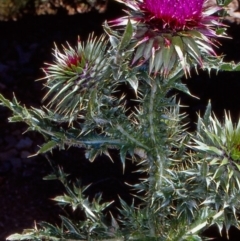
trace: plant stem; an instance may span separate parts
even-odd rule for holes
[[[154,104],[156,103],[157,84],[155,80],[151,80],[151,90],[149,103],[148,110],[149,110],[148,119],[150,127],[150,135],[151,143],[153,147],[153,149],[152,154],[148,153],[149,167],[149,190],[148,194],[149,196],[148,201],[149,199],[148,205],[149,213],[153,212],[151,210],[156,190],[160,189],[162,184],[163,160],[160,155],[159,152],[159,144],[161,143],[157,143],[155,133],[156,129],[155,131],[156,126],[154,122],[155,114]],[[150,219],[149,220],[150,236],[154,237],[155,235],[156,237],[156,229],[154,220]],[[155,216],[153,215],[149,215],[153,217]]]
[[[160,189],[162,184],[163,167],[163,163],[165,158],[159,153],[162,153],[162,151],[158,149],[161,148],[160,143],[156,143],[155,131],[156,125],[154,122],[154,113],[155,115],[154,105],[156,102],[155,97],[156,99],[157,85],[155,80],[153,80],[151,84],[152,87],[151,90],[149,105],[149,113],[148,118],[150,126],[150,136],[154,150],[154,156],[155,160],[150,161],[150,170],[150,179],[157,179],[154,185],[150,185],[150,189],[154,190],[156,189]],[[149,160],[150,160],[154,158],[150,158]]]

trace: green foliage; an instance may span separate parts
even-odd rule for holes
[[[69,206],[74,212],[79,211],[83,214],[82,219],[72,220],[66,216],[61,216],[62,223],[60,227],[44,222],[36,225],[34,229],[27,229],[21,234],[12,234],[7,240],[89,240],[182,241],[202,241],[201,232],[215,223],[221,232],[225,225],[227,233],[231,225],[238,227],[238,221],[240,193],[240,142],[240,122],[235,126],[232,122],[229,114],[225,114],[225,119],[223,123],[212,114],[210,102],[203,118],[199,116],[196,133],[189,133],[186,126],[186,115],[180,112],[181,104],[177,103],[175,97],[169,96],[169,91],[174,88],[191,95],[186,85],[182,83],[181,78],[185,74],[184,68],[195,69],[199,56],[203,59],[202,68],[208,70],[219,70],[235,71],[239,70],[239,64],[224,63],[220,57],[209,57],[203,46],[197,49],[194,40],[185,36],[174,38],[172,48],[160,50],[165,62],[159,63],[163,59],[156,59],[136,65],[132,63],[144,56],[149,49],[139,50],[141,46],[137,46],[134,37],[135,26],[130,20],[122,31],[115,31],[105,23],[104,28],[105,34],[98,38],[91,35],[85,44],[78,41],[76,48],[64,47],[61,52],[56,46],[54,52],[55,62],[44,68],[46,95],[42,100],[47,101],[47,106],[43,105],[41,109],[35,108],[27,108],[19,103],[15,97],[10,101],[0,94],[0,103],[10,109],[13,114],[9,119],[10,122],[25,122],[28,126],[28,131],[36,131],[44,135],[45,141],[36,154],[45,154],[55,148],[64,149],[70,146],[76,146],[85,150],[85,157],[92,162],[98,155],[105,154],[112,160],[109,149],[117,149],[124,170],[127,159],[135,162],[139,172],[146,174],[146,178],[131,186],[136,192],[131,205],[120,198],[121,206],[118,217],[106,213],[106,209],[112,202],[104,203],[99,194],[92,201],[86,196],[85,192],[89,186],[83,187],[80,181],[70,182],[63,169],[54,165],[53,161],[49,160],[54,172],[44,180],[59,180],[65,188],[65,194],[57,196],[53,200],[63,207]],[[174,48],[181,61],[177,62],[177,57],[172,57]],[[188,45],[187,51],[180,50],[183,43]],[[137,198],[140,204],[134,204]],[[154,69],[154,73],[148,69]]]
[[[225,214],[224,224],[227,230],[233,225],[238,226],[237,211],[239,207],[239,200],[240,188],[239,177],[240,166],[238,162],[239,158],[239,152],[238,148],[240,128],[240,123],[238,122],[237,126],[234,126],[229,115],[225,114],[225,120],[222,125],[215,116],[208,115],[202,120],[199,116],[198,125],[198,133],[193,139],[193,143],[192,148],[198,151],[199,162],[204,164],[204,172],[206,177],[205,182],[207,184],[208,196],[204,202],[211,205],[214,205],[216,209],[224,208],[224,216]],[[191,179],[193,180],[197,178],[196,177]]]

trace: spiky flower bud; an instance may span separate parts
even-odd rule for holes
[[[49,100],[48,106],[54,108],[56,113],[67,115],[75,118],[78,115],[86,108],[91,90],[96,89],[99,84],[104,78],[107,65],[105,56],[106,52],[106,42],[102,36],[98,41],[91,35],[86,44],[84,46],[79,40],[76,50],[69,46],[63,48],[63,52],[62,54],[56,46],[54,51],[55,63],[48,66],[44,71],[46,75],[44,79],[48,80],[45,85],[49,90],[43,100]]]
[[[172,70],[179,66],[184,69],[185,75],[189,74],[191,67],[198,65],[202,66],[204,60],[204,56],[216,56],[213,47],[217,35],[216,30],[219,27],[224,25],[218,21],[218,16],[211,16],[222,8],[218,6],[211,6],[207,5],[208,0],[125,0],[127,1],[117,0],[128,6],[131,10],[127,12],[128,16],[111,21],[114,26],[126,25],[128,19],[130,19],[135,28],[136,51],[132,63],[140,65],[149,60],[149,72],[155,74],[159,73],[166,78]]]

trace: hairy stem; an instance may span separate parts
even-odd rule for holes
[[[151,212],[151,207],[153,200],[155,190],[159,187],[158,180],[156,183],[156,176],[158,176],[158,171],[162,169],[161,166],[161,162],[157,161],[157,163],[156,163],[155,158],[159,159],[158,146],[156,142],[155,132],[154,125],[154,104],[156,95],[157,87],[156,82],[152,81],[150,97],[148,109],[149,110],[148,115],[148,119],[150,127],[150,137],[152,146],[154,146],[154,152],[156,153],[148,154],[149,166],[149,194],[148,192],[149,197],[149,201],[148,206],[149,212]],[[150,236],[156,236],[156,231],[155,229],[154,220],[150,219],[149,218]],[[157,179],[162,179],[160,175]],[[156,164],[160,164],[160,166],[156,165]]]
[[[164,158],[160,155],[159,148],[159,143],[156,143],[155,130],[156,124],[155,126],[154,119],[154,114],[155,112],[154,107],[155,102],[156,104],[156,99],[157,86],[156,81],[152,81],[152,86],[151,91],[149,104],[148,109],[149,107],[149,113],[148,118],[150,126],[150,136],[152,143],[154,147],[154,158],[157,160],[152,160],[152,162],[150,162],[150,171],[150,179],[154,179],[157,178],[157,180],[155,184],[154,183],[154,188],[151,184],[150,186],[150,189],[154,190],[160,188],[162,184],[163,166]]]

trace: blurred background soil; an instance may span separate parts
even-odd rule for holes
[[[16,21],[0,22],[0,93],[8,98],[12,98],[14,92],[18,99],[28,107],[39,107],[44,93],[42,81],[35,81],[43,76],[42,68],[46,62],[52,62],[52,50],[55,44],[60,47],[67,42],[73,47],[77,42],[77,35],[84,41],[92,31],[99,35],[102,33],[102,23],[106,20],[113,19],[123,14],[121,5],[110,0],[105,11],[101,11],[97,8],[92,8],[90,12],[70,16],[67,9],[59,10],[55,15],[35,16],[31,14],[26,14]],[[23,134],[26,129],[26,125],[21,123],[8,123],[7,119],[11,114],[6,108],[0,107],[0,241],[2,241],[12,233],[20,232],[25,228],[30,228],[34,226],[34,222],[45,221],[55,223],[59,222],[58,215],[64,212],[50,199],[63,193],[63,187],[56,181],[44,181],[41,179],[52,171],[45,157],[41,156],[26,158],[30,155],[36,153],[43,140],[41,136],[36,133],[31,132]],[[104,192],[103,200],[116,200],[118,194],[127,201],[131,201],[130,190],[123,182],[134,183],[138,176],[132,173],[135,164],[128,163],[123,176],[122,169],[117,153],[112,152],[114,163],[104,157],[98,158],[93,164],[85,161],[83,149],[72,148],[67,151],[54,151],[54,159],[65,168],[67,173],[72,173],[73,177],[77,177],[83,179],[83,185],[93,183],[87,194],[92,195],[99,192]],[[190,107],[183,109],[188,112],[191,123],[190,128],[194,129],[194,124],[198,112],[203,113],[210,98],[214,110],[218,117],[222,118],[225,110],[230,110],[234,121],[238,121],[240,110],[240,73],[217,73],[212,72],[210,79],[208,73],[200,71],[199,75],[193,72],[191,79],[185,80],[193,95],[198,96],[200,100],[178,93],[181,103]],[[233,23],[228,30],[233,39],[221,39],[222,46],[216,51],[225,54],[228,61],[240,61],[240,26]],[[239,240],[239,234],[233,228],[230,233],[230,240],[235,241]],[[217,237],[216,230],[212,229],[207,232],[208,236]],[[225,240],[225,238],[219,238],[215,240]]]

